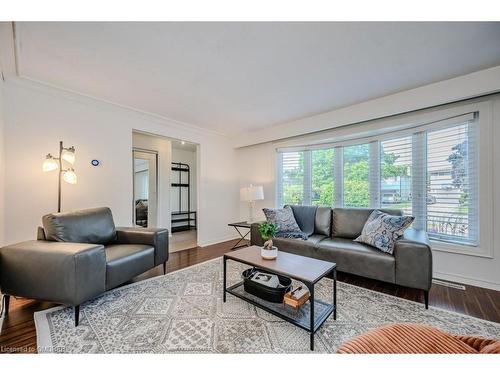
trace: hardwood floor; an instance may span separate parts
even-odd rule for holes
[[[434,284],[430,292],[430,305],[452,311],[500,323],[500,292],[466,285],[466,290],[461,290]],[[33,316],[34,312],[50,308],[56,305],[50,303],[24,299],[11,298],[9,315],[4,319],[0,334],[0,353],[36,353],[36,334]],[[235,241],[229,241],[201,248],[201,247],[171,253],[168,261],[167,272],[171,272],[177,270],[218,257],[229,251]],[[420,291],[385,283],[348,274],[338,273],[338,280],[344,282],[418,302],[423,302],[423,296]],[[135,278],[132,282],[163,274],[161,265]]]

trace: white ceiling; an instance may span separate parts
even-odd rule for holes
[[[59,23],[17,23],[18,64],[21,75],[128,106],[231,135],[258,129],[327,111],[494,66],[500,65],[500,23]]]

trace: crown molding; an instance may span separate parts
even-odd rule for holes
[[[203,135],[213,135],[221,137],[228,138],[226,134],[221,133],[214,130],[208,129],[192,124],[183,122],[159,115],[159,114],[148,112],[134,107],[128,106],[83,93],[58,86],[26,76],[9,77],[6,81],[6,83],[25,88],[41,92],[53,96],[76,102],[97,106],[103,109],[112,111],[121,112],[138,117],[142,119],[183,131],[189,131]]]

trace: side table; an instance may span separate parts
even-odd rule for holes
[[[234,250],[238,248],[249,246],[249,244],[245,243],[244,243],[240,245],[241,242],[246,239],[246,237],[250,234],[251,230],[251,226],[252,224],[245,221],[240,222],[230,223],[229,222],[228,226],[234,227],[236,231],[237,231],[240,237],[240,238],[233,246],[230,250]],[[242,233],[239,228],[243,228],[241,229],[247,232],[246,233]]]

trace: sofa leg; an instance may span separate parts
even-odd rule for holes
[[[4,295],[3,298],[3,307],[4,311],[3,315],[6,316],[7,316],[9,311],[10,295]]]
[[[163,272],[165,276],[167,268],[167,263],[166,260],[163,264]]]
[[[428,290],[424,290],[424,296],[425,308],[428,309],[429,297],[429,292]]]
[[[76,305],[78,306],[74,306],[74,312],[75,322],[75,326],[76,328],[79,324],[80,305]]]

